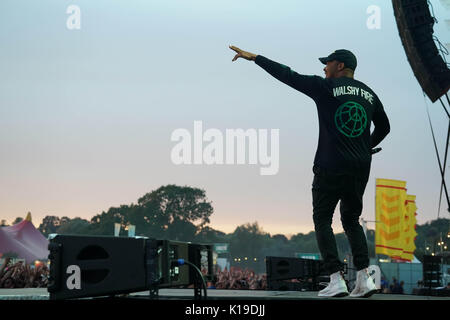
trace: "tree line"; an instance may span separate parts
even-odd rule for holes
[[[131,224],[136,226],[136,236],[144,236],[152,238],[199,243],[229,243],[229,253],[227,257],[231,260],[231,265],[251,268],[256,271],[261,271],[265,270],[264,258],[268,256],[277,256],[292,257],[299,253],[319,253],[314,230],[306,234],[300,233],[293,235],[289,240],[285,235],[279,234],[271,235],[263,230],[256,222],[244,224],[236,227],[234,232],[227,234],[208,226],[213,211],[212,202],[208,200],[204,190],[187,186],[166,185],[148,193],[138,199],[136,204],[122,205],[118,207],[112,207],[88,220],[77,217],[72,219],[68,217],[46,216],[38,228],[46,238],[50,233],[84,235],[114,235],[114,223],[118,223],[122,226],[120,236],[127,236],[126,227]],[[430,254],[430,249],[426,250],[442,234],[447,237],[450,219],[438,219],[417,227],[416,249],[415,254],[420,261],[424,254]],[[337,233],[335,236],[339,253],[341,259],[351,253],[350,245],[344,233]],[[370,258],[375,256],[375,231],[370,229],[366,231]],[[16,218],[13,224],[20,222],[21,218]]]

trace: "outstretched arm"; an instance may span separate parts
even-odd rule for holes
[[[232,61],[234,61],[241,57],[247,60],[253,60],[258,65],[274,77],[280,81],[305,94],[314,99],[318,95],[323,84],[324,79],[318,76],[302,75],[292,70],[287,66],[271,60],[263,56],[244,51],[234,46],[230,46],[231,49],[237,52]]]

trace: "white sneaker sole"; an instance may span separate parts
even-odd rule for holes
[[[355,298],[368,298],[372,296],[372,295],[377,293],[378,291],[378,289],[374,289],[369,291],[364,294],[358,295],[350,295],[350,297]]]
[[[372,296],[374,294],[378,292],[378,289],[375,289],[371,290],[362,296],[365,298],[368,298]]]
[[[339,292],[333,295],[321,294],[323,295],[319,294],[318,297],[344,297],[349,295],[349,293],[347,292]]]

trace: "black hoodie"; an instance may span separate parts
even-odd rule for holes
[[[364,83],[349,77],[331,78],[323,78],[319,76],[302,75],[292,71],[289,67],[271,60],[259,54],[255,59],[255,63],[261,67],[278,80],[307,95],[315,101],[318,110],[319,126],[319,141],[314,161],[314,165],[336,174],[346,173],[367,175],[370,170],[371,158],[371,150],[383,140],[390,130],[390,124],[381,102],[375,93]],[[369,133],[372,120],[375,126],[373,133]]]

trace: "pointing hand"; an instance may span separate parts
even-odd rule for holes
[[[240,49],[234,46],[230,45],[229,48],[233,50],[237,53],[232,60],[233,61],[234,61],[241,57],[247,60],[255,60],[255,59],[257,55]]]

